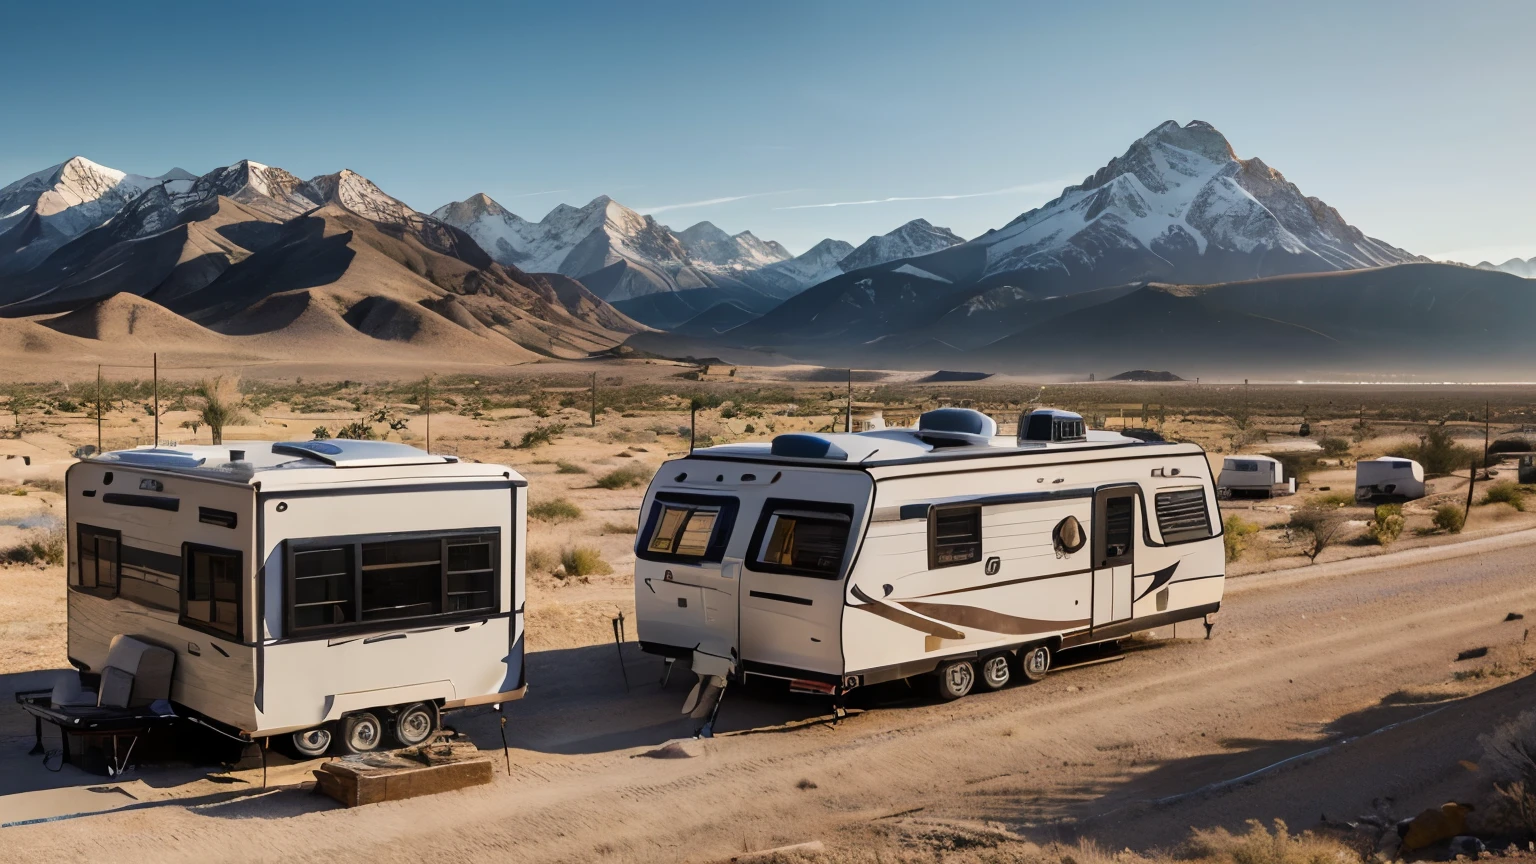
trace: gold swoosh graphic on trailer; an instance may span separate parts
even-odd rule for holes
[[[915,612],[928,617],[961,627],[970,627],[1008,635],[1030,635],[1048,632],[1056,632],[1089,626],[1090,618],[1071,621],[1057,621],[1022,618],[971,606],[903,601],[903,605]]]
[[[901,625],[936,637],[955,640],[964,639],[966,635],[961,631],[951,628],[940,622],[928,620],[900,606],[885,601],[874,599],[856,585],[851,589],[854,596],[866,605],[852,607],[863,610]]]

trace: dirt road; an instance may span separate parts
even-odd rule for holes
[[[113,861],[411,861],[478,856],[524,861],[711,861],[742,851],[819,838],[834,843],[845,829],[922,808],[923,817],[992,820],[1041,840],[1087,834],[1115,848],[1167,847],[1182,839],[1191,825],[1239,827],[1244,819],[1283,817],[1304,828],[1321,814],[1354,815],[1386,795],[1398,813],[1411,813],[1468,779],[1456,760],[1477,758],[1476,733],[1531,703],[1534,680],[1515,676],[1528,621],[1503,622],[1507,612],[1536,613],[1536,546],[1490,547],[1446,561],[1407,556],[1365,564],[1233,581],[1213,641],[1137,641],[1118,662],[1061,671],[1039,684],[935,706],[893,689],[866,695],[881,702],[835,727],[816,721],[825,704],[733,692],[722,710],[720,738],[687,744],[691,759],[642,756],[695,724],[675,713],[690,683],[680,672],[663,692],[657,684],[661,664],[625,646],[633,692],[625,694],[613,645],[545,652],[531,659],[531,697],[507,710],[513,772],[487,787],[407,802],[338,811],[311,794],[287,791],[202,807],[158,806],[4,831],[0,859],[45,862],[109,855]],[[484,748],[500,745],[493,714],[460,721]],[[1308,752],[1312,754],[1236,785],[1223,783]],[[1492,647],[1486,659],[1456,662],[1458,651]]]

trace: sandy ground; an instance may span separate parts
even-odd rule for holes
[[[0,797],[0,823],[71,810],[117,810],[107,815],[4,829],[0,860],[72,861],[95,852],[128,861],[405,860],[492,851],[505,860],[702,861],[801,840],[859,844],[870,826],[921,818],[993,822],[1041,841],[1089,836],[1113,848],[1149,849],[1178,843],[1192,825],[1240,828],[1244,819],[1282,817],[1303,828],[1323,813],[1353,816],[1384,795],[1400,815],[1460,793],[1479,779],[1457,763],[1478,758],[1477,735],[1536,695],[1525,674],[1524,625],[1499,623],[1507,611],[1536,612],[1536,531],[1536,518],[1503,505],[1478,508],[1460,536],[1408,533],[1391,551],[1349,537],[1310,565],[1268,530],[1230,571],[1229,600],[1212,641],[1137,640],[1119,661],[1062,671],[1045,682],[940,707],[892,685],[865,693],[855,717],[832,727],[825,701],[750,691],[730,693],[716,740],[686,743],[687,759],[646,758],[667,741],[689,738],[697,723],[677,713],[691,681],[683,670],[662,690],[660,662],[625,644],[623,673],[611,635],[614,616],[633,620],[633,531],[644,486],[603,490],[594,479],[625,464],[654,467],[686,450],[683,413],[604,418],[595,430],[575,408],[541,420],[518,408],[479,418],[435,417],[434,447],[471,459],[511,464],[530,478],[534,503],[565,498],[582,510],[574,520],[530,522],[530,696],[507,707],[511,770],[489,787],[348,812],[301,788],[313,765],[273,759],[265,793],[254,762],[229,773],[182,766],[148,767],[112,784],[69,768],[49,774],[29,755],[32,727],[9,703],[11,691],[49,681],[64,659],[63,576],[59,567],[0,567],[0,794],[27,793],[27,799]],[[73,447],[95,440],[94,422],[54,416],[41,432],[0,442],[0,487],[27,493],[0,495],[0,549],[63,513],[58,494],[33,484],[60,477]],[[1274,526],[1313,495],[1350,485],[1348,469],[1318,471],[1296,497],[1223,508]],[[278,409],[226,437],[293,438],[332,418]],[[560,548],[594,545],[614,571],[578,579],[551,575]],[[1409,508],[1409,529],[1426,526],[1430,504],[1465,498],[1465,479],[1447,477],[1431,484],[1435,498]],[[501,750],[495,715],[481,709],[455,721],[483,749]],[[568,427],[551,445],[507,449],[522,432],[555,421]],[[144,435],[145,418],[109,416],[107,442]],[[1208,788],[1288,758],[1331,747],[1250,782]],[[705,418],[708,434],[741,437],[745,422]],[[773,417],[778,431],[815,427],[828,419]],[[1484,660],[1455,663],[1459,650],[1486,645],[1494,649]],[[406,440],[424,438],[423,418],[412,417]],[[1355,737],[1405,719],[1413,721],[1367,737]],[[1364,442],[1363,451],[1391,446],[1382,439]],[[1348,508],[1358,523],[1370,511]]]
[[[1479,779],[1457,761],[1479,759],[1475,736],[1528,704],[1536,689],[1527,676],[1526,624],[1502,622],[1510,610],[1536,615],[1536,534],[1526,533],[1234,580],[1213,640],[1138,639],[1119,662],[1062,670],[1043,683],[936,706],[893,686],[867,692],[856,714],[836,727],[824,721],[825,703],[750,691],[731,693],[722,713],[719,738],[684,745],[691,758],[646,758],[666,741],[688,737],[695,722],[676,713],[689,682],[677,675],[666,690],[659,687],[660,662],[624,646],[631,690],[626,694],[613,644],[538,649],[530,658],[531,696],[508,707],[511,771],[489,787],[346,811],[307,791],[288,789],[253,794],[260,772],[233,772],[218,782],[192,782],[183,769],[148,769],[120,786],[140,800],[101,816],[5,829],[5,860],[74,861],[95,854],[121,861],[402,860],[495,853],[500,860],[712,861],[742,851],[813,839],[835,844],[875,821],[924,818],[992,822],[1041,840],[1090,836],[1111,848],[1168,848],[1193,825],[1240,827],[1244,819],[1281,817],[1302,828],[1324,813],[1353,816],[1384,796],[1401,815],[1468,791]],[[56,569],[0,570],[8,629],[24,618],[42,648],[61,639]],[[7,784],[53,785],[33,759],[21,759],[30,732],[9,715],[0,727]],[[499,748],[494,714],[482,710],[457,721],[482,747]],[[1236,785],[1222,784],[1307,752],[1313,754]],[[1482,660],[1455,662],[1457,652],[1482,645],[1494,649]],[[303,765],[274,769],[273,783],[301,780]],[[0,673],[3,691],[31,676]]]

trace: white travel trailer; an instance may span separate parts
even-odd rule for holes
[[[1224,499],[1237,497],[1260,498],[1294,494],[1296,490],[1296,478],[1285,478],[1283,465],[1273,457],[1240,455],[1225,458],[1217,482],[1217,496]]]
[[[1375,459],[1357,461],[1355,497],[1357,501],[1396,500],[1412,500],[1422,498],[1426,494],[1424,470],[1420,464],[1410,459],[1395,457],[1382,457]]]
[[[178,713],[246,739],[287,736],[303,755],[374,750],[384,742],[418,744],[435,732],[442,710],[517,699],[525,692],[523,625],[526,480],[505,466],[465,463],[397,443],[340,440],[287,443],[260,442],[111,452],[74,464],[67,473],[69,659],[90,685],[107,664],[115,637],[125,637],[175,653],[168,694]]]
[[[1224,557],[1213,479],[1204,453],[1198,445],[1138,440],[1086,429],[1080,417],[1066,412],[1035,411],[1021,419],[1019,438],[997,438],[992,419],[964,408],[924,413],[917,427],[850,434],[783,434],[766,443],[705,448],[661,466],[644,499],[636,548],[637,622],[642,647],[651,653],[690,660],[702,683],[759,677],[787,682],[791,690],[841,696],[854,687],[927,674],[942,699],[964,696],[978,680],[985,689],[1004,687],[1016,673],[1032,680],[1045,675],[1057,650],[1116,639],[1148,628],[1215,615],[1223,597]]]

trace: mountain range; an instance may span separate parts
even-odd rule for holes
[[[777,242],[761,240],[748,230],[731,235],[706,220],[678,232],[603,195],[579,208],[561,204],[537,222],[522,219],[482,193],[440,207],[431,215],[470,234],[497,262],[532,272],[556,272],[582,281],[587,287],[635,319],[657,328],[674,329],[720,305],[709,317],[714,320],[730,309],[754,318],[808,287],[853,269],[935,251],[963,242],[963,238],[918,219],[856,247],[828,238],[797,258]]]
[[[702,222],[678,231],[602,195],[581,207],[560,204],[536,222],[522,219],[482,193],[424,214],[349,169],[304,180],[279,168],[245,160],[198,176],[177,169],[157,177],[127,174],[78,157],[0,188],[0,320],[0,348],[35,353],[84,350],[74,340],[172,339],[220,355],[366,358],[384,354],[476,363],[587,356],[620,346],[668,356],[738,356],[889,368],[963,368],[1067,374],[1173,367],[1186,376],[1236,369],[1423,370],[1424,374],[1536,361],[1520,331],[1528,310],[1536,259],[1468,267],[1438,264],[1365,234],[1258,158],[1239,158],[1228,140],[1208,122],[1162,123],[1057,198],[969,241],[919,218],[858,245],[827,238],[797,257],[776,242]]]

